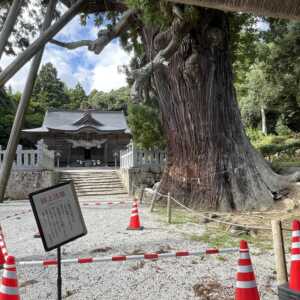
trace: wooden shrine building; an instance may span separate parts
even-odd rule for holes
[[[119,163],[119,156],[120,150],[125,149],[130,142],[131,136],[123,111],[98,111],[94,110],[78,111],[56,110],[50,110],[46,112],[42,126],[38,128],[30,129],[26,129],[22,131],[22,137],[35,144],[40,140],[43,139],[49,150],[54,150],[57,160],[60,166],[77,167],[90,166],[113,166],[115,162]]]

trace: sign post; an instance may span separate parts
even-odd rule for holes
[[[77,196],[75,190],[73,182],[70,181],[29,194],[30,201],[45,251],[57,249],[57,264],[58,268],[57,285],[57,291],[58,300],[62,300],[62,288],[61,265],[61,246],[87,234],[86,226],[82,214]]]
[[[60,245],[57,249],[57,267],[58,265],[57,274],[57,296],[58,300],[62,300],[62,284],[61,267],[61,248]]]

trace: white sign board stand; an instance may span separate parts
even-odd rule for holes
[[[61,288],[62,284],[61,279],[61,245],[65,244],[87,234],[87,231],[82,214],[77,196],[72,181],[70,181],[45,189],[29,194],[30,201],[44,247],[46,251],[48,251],[57,248],[57,253],[58,275],[57,281],[58,291],[58,299],[61,300]]]

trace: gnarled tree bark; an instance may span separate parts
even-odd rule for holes
[[[168,65],[161,64],[153,76],[155,87],[158,93],[160,106],[163,117],[163,125],[166,132],[168,160],[160,186],[160,191],[164,193],[170,192],[172,196],[181,200],[190,207],[220,210],[240,210],[263,209],[271,206],[275,195],[288,185],[288,179],[274,173],[264,159],[251,145],[244,131],[233,84],[232,64],[230,58],[228,16],[224,12],[207,9],[200,9],[201,15],[199,23],[190,25],[188,31],[184,33],[181,45],[168,61]],[[161,33],[157,30],[148,28],[143,30],[143,37],[149,61],[153,60],[159,51],[167,46],[172,36],[172,28],[167,32]]]

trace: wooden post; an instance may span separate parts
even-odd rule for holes
[[[105,166],[108,166],[108,141],[104,143],[104,162]]]
[[[0,202],[3,202],[5,194],[6,188],[8,182],[16,151],[19,139],[20,133],[22,127],[25,114],[30,101],[34,84],[43,54],[43,48],[35,57],[31,65],[25,87],[20,101],[18,107],[15,117],[7,147],[5,154],[0,176]],[[57,0],[50,0],[44,22],[43,27],[41,33],[45,30],[50,26],[55,10]]]
[[[167,203],[167,215],[168,223],[171,224],[171,218],[172,214],[171,216],[172,203],[171,201],[172,201],[171,199],[170,192],[168,192]]]
[[[275,257],[275,261],[277,277],[277,281],[278,285],[281,285],[287,283],[288,281],[286,262],[285,255],[284,244],[281,225],[281,221],[279,220],[272,220],[271,225],[272,223],[273,243]]]
[[[25,50],[19,55],[17,57],[10,65],[6,67],[0,75],[0,88],[17,72],[39,51],[44,47],[46,43],[50,40],[70,21],[71,21],[80,10],[85,1],[86,0],[77,0],[77,2],[56,22],[51,26],[37,39]]]
[[[143,199],[145,187],[143,186],[142,186],[140,198],[140,204],[142,204],[143,203]]]
[[[22,5],[24,1],[25,0],[14,0],[9,10],[9,12],[2,29],[1,31],[0,38],[0,59],[1,59],[8,39],[12,31],[15,24]]]
[[[132,166],[129,167],[139,167],[138,160],[138,155],[137,150],[132,142]]]
[[[151,204],[150,208],[150,212],[153,212],[154,210],[154,205],[156,200],[157,192],[156,190],[155,190],[153,195]]]

